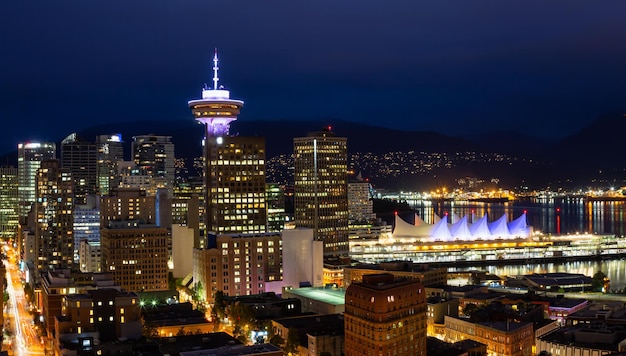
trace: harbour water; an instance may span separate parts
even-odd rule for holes
[[[526,212],[528,224],[533,226],[534,230],[553,235],[563,235],[581,233],[622,236],[626,235],[626,201],[610,201],[592,200],[581,197],[565,197],[550,199],[530,198],[502,203],[467,202],[461,201],[410,201],[409,203],[423,220],[431,224],[434,220],[434,213],[441,217],[447,213],[449,217],[456,215],[460,217],[473,214],[479,218],[486,214],[490,222],[506,214],[509,222]],[[617,260],[587,261],[580,261],[556,263],[470,267],[470,269],[481,269],[500,276],[512,276],[543,272],[559,272],[580,273],[591,277],[598,271],[605,273],[611,280],[611,290],[621,290],[626,288],[626,259]]]

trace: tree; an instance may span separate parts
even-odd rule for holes
[[[216,291],[214,297],[214,304],[213,309],[214,313],[220,320],[224,319],[226,307],[224,299],[224,292],[222,291]]]
[[[287,330],[289,331],[288,332],[287,339],[284,346],[284,351],[289,354],[298,354],[299,340],[298,330],[293,327],[292,327]]]
[[[185,333],[184,327],[182,327],[178,330],[177,335],[178,336],[182,336],[186,335],[186,331]]]
[[[234,325],[234,335],[245,334],[247,337],[247,334],[253,327],[256,323],[254,312],[251,306],[241,303],[234,303],[229,309],[229,317]],[[237,329],[239,333],[235,332]]]
[[[283,345],[285,342],[285,340],[279,335],[273,335],[269,338],[268,342],[273,345],[279,347],[283,347]]]
[[[477,311],[479,309],[477,305],[473,303],[469,303],[464,306],[462,310],[462,311],[466,316],[471,317],[473,313]]]
[[[145,326],[144,325],[142,334],[146,337],[148,338],[153,337],[158,337],[158,331],[156,327],[152,326]]]
[[[592,290],[595,291],[602,291],[603,286],[604,286],[606,275],[602,271],[598,271],[593,275],[592,280]]]

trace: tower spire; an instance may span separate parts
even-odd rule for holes
[[[206,125],[206,137],[216,137],[227,136],[229,131],[229,124],[236,120],[244,103],[241,100],[231,99],[229,91],[219,86],[218,69],[219,71],[217,49],[215,49],[213,60],[213,88],[207,88],[206,84],[202,91],[202,98],[188,101],[188,104],[191,109],[196,120]]]
[[[213,69],[213,84],[214,84],[213,88],[214,90],[218,90],[218,84],[219,80],[218,75],[218,68],[219,70],[218,63],[218,55],[217,48],[214,49],[214,53],[213,64],[214,62]]]

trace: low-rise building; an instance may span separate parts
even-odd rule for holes
[[[409,278],[395,278],[393,274],[385,273],[381,274],[368,274],[363,276],[363,281],[353,283],[347,288],[345,297],[346,309],[344,314],[345,324],[346,356],[356,356],[372,354],[376,352],[384,354],[392,352],[396,355],[425,355],[427,331],[426,312],[427,308],[424,290],[418,280]]]
[[[330,288],[319,288],[308,287],[304,288],[285,288],[283,291],[283,298],[295,298],[301,300],[302,313],[333,314],[343,313],[345,310],[345,291],[340,289]]]
[[[487,351],[491,354],[495,354],[503,356],[531,356],[534,342],[533,325],[531,322],[518,322],[510,320],[506,321],[488,322],[472,322],[468,320],[445,316],[446,341],[451,342],[455,342],[470,339],[487,345]]]
[[[310,356],[319,355],[323,352],[327,352],[334,356],[341,356],[344,352],[344,320],[341,314],[317,314],[295,317],[283,318],[272,320],[273,333],[287,341],[289,330],[291,328],[297,331],[300,342],[300,355],[306,355]]]
[[[142,335],[142,323],[138,296],[134,293],[124,292],[114,289],[100,289],[96,290],[90,290],[83,294],[64,295],[63,299],[61,315],[55,317],[54,347],[58,354],[62,354],[61,350],[67,348],[66,345],[71,344],[78,345],[84,340],[92,340],[96,344],[114,341],[120,339],[139,339]]]
[[[538,355],[541,351],[545,351],[553,355],[567,356],[586,355],[612,355],[618,352],[626,352],[626,325],[608,325],[601,323],[594,323],[592,324],[581,324],[573,326],[567,326],[537,338],[536,343],[536,351]]]
[[[344,268],[344,281],[343,285],[345,289],[353,282],[361,282],[364,275],[384,273],[388,273],[400,278],[408,278],[418,280],[424,287],[440,285],[446,285],[447,281],[447,268],[432,268],[426,264],[417,264],[410,261],[393,261],[391,262],[385,262],[378,264],[360,264]]]
[[[436,337],[445,338],[445,328],[444,317],[446,316],[458,317],[459,311],[459,299],[457,298],[446,299],[441,297],[436,296],[427,298],[427,335],[431,337]]]
[[[193,334],[201,334],[213,332],[214,324],[210,323],[202,312],[193,308],[192,303],[180,303],[178,304],[149,306],[144,306],[142,310],[142,315],[144,322],[144,328],[145,334],[157,337],[172,337],[180,335]]]

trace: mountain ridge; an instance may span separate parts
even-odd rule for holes
[[[283,121],[273,120],[235,121],[231,126],[231,134],[246,136],[265,136],[267,159],[282,154],[291,154],[293,150],[293,138],[306,136],[308,132],[317,131],[328,126],[339,136],[348,138],[348,153],[363,152],[382,154],[390,152],[445,152],[451,154],[461,152],[495,152],[509,155],[534,164],[510,169],[500,174],[525,175],[529,177],[519,177],[521,181],[530,181],[533,175],[542,176],[533,184],[561,184],[568,181],[577,181],[582,185],[599,181],[595,175],[601,171],[605,180],[617,182],[625,175],[626,158],[619,155],[621,147],[621,133],[626,130],[626,119],[622,113],[610,113],[600,116],[576,133],[555,142],[509,131],[500,131],[465,137],[454,137],[431,131],[412,131],[396,130],[333,118]],[[202,126],[193,120],[170,120],[156,121],[138,120],[131,122],[119,122],[94,126],[77,133],[86,140],[94,140],[97,135],[121,133],[126,145],[125,155],[130,156],[129,146],[133,136],[150,134],[171,136],[176,146],[176,157],[193,158],[201,155],[201,143],[204,131]],[[465,174],[489,170],[488,166],[482,165],[478,168],[459,170]],[[16,151],[0,158],[4,162],[11,162],[10,155],[16,158]],[[504,166],[497,169],[508,169]]]

